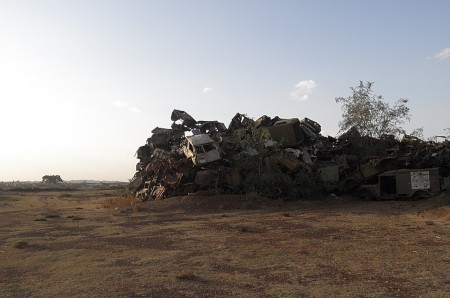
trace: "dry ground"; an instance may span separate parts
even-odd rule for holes
[[[128,208],[104,208],[119,200],[117,191],[89,190],[89,191],[30,192],[24,193],[0,192],[0,297],[450,297],[450,206],[436,207],[436,199],[420,201],[360,201],[347,197],[330,198],[319,201],[284,202],[270,201],[249,197],[185,197],[134,205]]]

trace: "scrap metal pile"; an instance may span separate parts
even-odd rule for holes
[[[400,142],[392,136],[383,136],[378,139],[361,136],[356,129],[351,129],[337,138],[321,136],[321,125],[306,117],[301,120],[297,118],[283,119],[264,115],[255,121],[242,114],[235,114],[228,127],[217,121],[197,121],[184,111],[174,109],[171,116],[173,123],[171,128],[154,128],[145,145],[138,148],[136,155],[139,160],[135,174],[129,185],[141,200],[157,200],[170,197],[187,195],[191,193],[207,192],[211,194],[231,194],[256,193],[263,196],[287,199],[304,198],[322,192],[354,192],[366,184],[379,185],[378,176],[383,173],[394,171],[392,175],[387,175],[385,191],[396,195],[391,177],[400,169],[415,169],[411,173],[411,177],[419,177],[417,189],[434,192],[440,191],[440,184],[436,186],[435,177],[449,176],[450,168],[450,147],[447,141],[439,143],[422,141],[416,138],[405,136]]]

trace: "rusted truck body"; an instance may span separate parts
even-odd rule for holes
[[[368,199],[392,199],[411,198],[415,197],[419,198],[424,197],[429,197],[440,193],[441,189],[440,185],[439,168],[427,168],[425,169],[401,169],[384,172],[378,175],[378,183],[373,185],[361,185],[358,191],[360,195]]]

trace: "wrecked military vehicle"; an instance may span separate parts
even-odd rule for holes
[[[211,194],[236,194],[255,193],[268,197],[287,199],[309,198],[313,195],[331,193],[362,193],[373,198],[409,198],[419,191],[433,195],[441,191],[440,177],[448,177],[450,172],[450,152],[448,142],[436,143],[428,143],[406,136],[400,142],[390,135],[377,139],[361,136],[355,128],[351,129],[337,138],[321,136],[321,127],[318,123],[308,118],[292,118],[284,119],[265,115],[254,121],[243,114],[238,113],[232,118],[228,127],[217,121],[197,121],[185,111],[174,109],[171,115],[172,124],[170,128],[155,128],[144,146],[138,148],[136,155],[139,160],[134,177],[130,182],[129,187],[142,200],[155,200],[201,192]],[[425,177],[425,172],[429,173],[429,183],[412,186],[413,177]]]
[[[431,168],[429,169],[399,169],[385,172],[378,175],[378,181],[376,184],[368,185],[361,185],[358,190],[358,195],[363,197],[366,199],[394,199],[401,198],[403,199],[429,197],[438,194],[441,190],[438,168]]]
[[[183,152],[187,158],[191,159],[194,165],[198,166],[207,164],[216,161],[220,160],[221,157],[218,143],[210,138],[208,134],[202,134],[204,133],[198,135],[186,136],[184,141],[182,147]]]

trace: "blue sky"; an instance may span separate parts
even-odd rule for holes
[[[198,120],[217,120],[228,124],[237,111],[255,119],[263,115],[291,118],[310,118],[321,124],[325,135],[337,135],[341,111],[334,98],[350,96],[350,87],[357,85],[360,80],[374,82],[373,90],[391,104],[401,98],[409,98],[412,120],[403,127],[409,132],[423,126],[425,136],[442,135],[450,125],[448,114],[450,109],[450,1],[300,1],[209,0],[161,1],[68,0],[12,1],[0,0],[0,123],[2,138],[0,149],[0,181],[22,180],[39,181],[45,174],[60,174],[63,179],[129,180],[133,175],[138,160],[133,156],[137,148],[143,145],[154,127],[171,127],[170,113],[174,109],[184,110]]]

